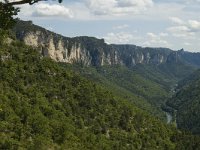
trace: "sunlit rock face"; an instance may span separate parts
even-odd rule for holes
[[[43,56],[47,56],[58,62],[74,63],[79,62],[83,63],[85,65],[93,65],[97,66],[110,65],[120,64],[121,65],[133,66],[137,64],[160,64],[166,62],[168,54],[161,53],[161,50],[155,49],[156,53],[154,54],[144,48],[128,45],[124,46],[120,45],[109,45],[104,42],[104,40],[88,37],[78,37],[73,39],[67,38],[61,37],[63,36],[56,37],[52,34],[48,34],[45,36],[43,32],[37,31],[35,32],[30,32],[24,35],[22,39],[26,44],[32,46],[37,47],[41,49],[41,53]]]
[[[183,49],[178,51],[173,51],[167,48],[153,48],[145,47],[145,48],[133,45],[122,45],[106,44],[103,39],[99,39],[92,37],[86,37],[88,36],[80,37],[70,38],[62,36],[35,25],[34,25],[29,21],[19,21],[14,29],[13,29],[15,34],[18,39],[25,42],[25,44],[35,47],[40,50],[42,56],[47,56],[58,62],[73,63],[80,63],[87,66],[91,65],[93,66],[116,65],[124,65],[128,67],[132,67],[138,64],[144,64],[159,65],[165,63],[176,63],[180,61],[186,61],[190,64],[200,66],[200,53],[193,53],[185,52]]]

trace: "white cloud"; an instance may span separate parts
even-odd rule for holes
[[[200,3],[200,0],[189,0],[191,1],[185,0],[187,3]]]
[[[33,9],[32,15],[34,16],[41,17],[47,17],[51,16],[62,17],[73,18],[73,14],[71,10],[70,9],[60,5],[56,4],[41,3],[36,5],[35,6]]]
[[[174,32],[183,32],[181,33],[186,32],[190,32],[190,29],[186,26],[172,26],[174,27],[169,27],[167,30],[173,33]]]
[[[145,44],[149,46],[160,46],[164,47],[170,45],[170,48],[175,49],[179,49],[185,46],[190,50],[199,49],[200,37],[200,6],[199,4],[200,0],[79,0],[75,1],[67,0],[60,5],[56,2],[49,1],[36,4],[30,6],[26,4],[21,11],[19,17],[25,20],[32,20],[39,25],[43,25],[47,27],[52,26],[54,27],[54,32],[58,32],[68,36],[87,35],[96,36],[105,35],[106,41],[110,43],[124,43],[141,45]],[[52,4],[58,5],[60,9],[46,7],[38,8],[40,4],[48,6],[56,6]],[[33,17],[33,15],[38,16],[40,17]],[[111,33],[107,33],[109,29]],[[137,29],[137,33],[133,31]],[[68,26],[68,31],[65,27]],[[58,18],[62,16],[62,19]],[[47,20],[46,18],[51,18]]]
[[[184,21],[177,17],[171,17],[169,18],[173,23],[177,24],[181,24],[179,25],[184,24]]]
[[[104,38],[107,43],[122,44],[131,44],[135,43],[134,40],[137,40],[141,38],[139,37],[134,37],[133,34],[125,32],[114,33],[112,32],[110,33],[108,33]]]
[[[200,0],[159,0],[160,2],[167,3],[178,3],[191,4],[199,3],[200,1]]]
[[[188,23],[189,26],[191,30],[192,31],[196,32],[194,31],[200,31],[200,21],[193,20],[189,20]]]
[[[192,32],[190,32],[190,29],[186,26],[173,26],[175,27],[171,27],[166,30],[169,31],[172,35],[172,36],[180,38],[189,39],[194,38],[195,34]]]
[[[191,46],[193,44],[186,42],[184,42],[184,45],[187,46]]]
[[[176,30],[178,30],[190,32],[199,32],[200,30],[200,21],[194,20],[183,21],[182,19],[176,17],[172,17],[169,19],[177,25],[169,28],[169,29],[173,29],[173,31]]]
[[[182,19],[174,17],[171,17],[170,20],[175,23],[176,23],[175,25],[168,28],[167,27],[167,31],[168,31],[175,37],[181,37],[187,39],[191,39],[195,38],[195,37],[198,31],[199,33],[200,31],[200,21],[195,20],[191,20],[183,21]]]
[[[159,35],[162,37],[166,37],[170,35],[167,33],[161,32]]]
[[[119,30],[124,29],[129,27],[129,25],[125,24],[121,25],[115,26],[112,28],[115,30]]]
[[[96,15],[103,15],[107,14],[111,11],[112,7],[114,7],[116,5],[116,1],[114,0],[86,0],[85,3],[88,8]]]
[[[169,46],[170,44],[165,40],[162,38],[168,36],[168,35],[167,33],[163,33],[157,34],[149,32],[148,34],[147,32],[147,41],[143,43],[143,46],[147,46],[160,47]]]
[[[152,0],[85,0],[86,4],[85,2],[86,5],[89,9],[94,15],[104,15],[119,16],[131,14],[138,14],[142,12],[148,8],[154,5]]]

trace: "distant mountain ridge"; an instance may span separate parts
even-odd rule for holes
[[[28,45],[34,46],[39,48],[42,55],[47,56],[58,62],[75,63],[80,63],[87,66],[94,66],[117,65],[123,65],[128,67],[132,67],[138,64],[149,64],[158,65],[168,63],[175,63],[180,62],[197,67],[200,67],[200,53],[196,53],[186,52],[183,49],[178,51],[174,51],[170,49],[166,48],[151,48],[147,47],[145,48],[134,45],[110,45],[105,43],[103,39],[99,39],[92,37],[85,37],[87,36],[80,37],[68,38],[55,33],[49,31],[41,27],[35,25],[30,21],[18,21],[16,25],[13,30],[19,40],[24,41]]]

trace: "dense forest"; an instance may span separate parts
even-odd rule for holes
[[[158,49],[159,53],[163,50],[168,54],[173,56],[164,58],[167,63],[160,65],[161,59],[149,65],[137,65],[133,67],[133,61],[130,61],[127,54],[122,53],[125,59],[126,66],[113,65],[115,60],[110,59],[107,63],[113,66],[100,66],[103,61],[95,56],[100,53],[103,45],[105,54],[109,51],[115,56],[115,52],[112,46],[105,44],[103,40],[99,40],[95,38],[82,37],[78,37],[72,40],[79,40],[83,45],[92,54],[93,60],[91,64],[96,66],[89,66],[85,67],[83,63],[78,62],[73,64],[59,63],[44,55],[41,55],[42,48],[27,46],[24,42],[16,40],[16,36],[19,40],[22,32],[7,31],[14,25],[15,21],[13,17],[20,10],[13,7],[13,3],[6,0],[0,3],[0,97],[0,149],[9,149],[13,150],[20,149],[40,150],[53,149],[94,149],[107,150],[114,149],[125,150],[130,149],[153,150],[158,149],[175,150],[196,150],[200,149],[200,137],[189,132],[177,129],[173,124],[166,124],[161,107],[174,92],[174,85],[181,79],[185,77],[195,69],[191,64],[198,66],[198,59],[192,60],[193,54],[185,55],[181,53],[172,52],[168,49]],[[176,110],[176,119],[178,124],[178,128],[191,130],[194,133],[199,133],[198,111],[199,103],[199,75],[194,75],[191,81],[189,77],[182,81],[179,86],[178,93],[171,98],[166,104]],[[32,4],[39,1],[21,1],[24,3],[28,3]],[[185,58],[186,64],[181,61],[177,61],[180,58]],[[154,57],[158,58],[154,51],[150,49]],[[74,41],[68,45],[72,49]],[[149,51],[149,47],[141,51]],[[51,33],[44,29],[45,34]],[[124,46],[117,50],[119,51],[123,50]],[[27,32],[33,28],[26,28]],[[56,34],[56,39],[61,36]],[[174,63],[168,63],[170,59]],[[189,86],[183,84],[189,82]],[[199,58],[196,54],[194,58]],[[154,62],[153,56],[151,62]],[[113,64],[108,62],[112,60]]]
[[[89,66],[89,67],[79,65],[79,64],[74,65],[61,63],[63,64],[60,64],[67,69],[71,69],[75,72],[79,73],[80,74],[86,78],[93,81],[95,83],[99,84],[103,86],[108,90],[112,92],[113,94],[119,98],[128,100],[134,104],[136,106],[161,119],[165,120],[166,118],[164,112],[161,110],[160,105],[164,103],[168,96],[168,93],[169,89],[164,89],[167,87],[145,77],[143,77],[141,73],[137,72],[138,70],[134,70],[129,68],[117,65],[118,66],[113,66],[93,67]],[[171,84],[171,79],[170,82]],[[168,84],[170,83],[165,83]]]
[[[196,134],[200,134],[200,115],[199,117],[200,109],[200,77],[200,70],[198,70],[180,82],[178,87],[177,88],[177,92],[171,99],[167,101],[167,105],[173,108],[174,110],[174,115],[176,115],[176,120],[178,127],[179,128],[191,131]]]
[[[136,107],[130,102],[125,99],[122,99],[114,95],[101,85],[92,82],[82,77],[78,73],[74,73],[71,69],[62,66],[48,58],[41,56],[38,51],[30,47],[26,46],[21,42],[9,40],[9,44],[1,42],[0,47],[0,114],[0,149],[182,149],[200,149],[200,140],[198,136],[194,136],[190,134],[179,131],[174,127],[167,125],[158,119],[152,117],[145,112]]]

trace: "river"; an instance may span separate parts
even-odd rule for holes
[[[167,119],[167,124],[171,123],[172,121],[172,115],[170,113],[166,112],[165,111]]]

